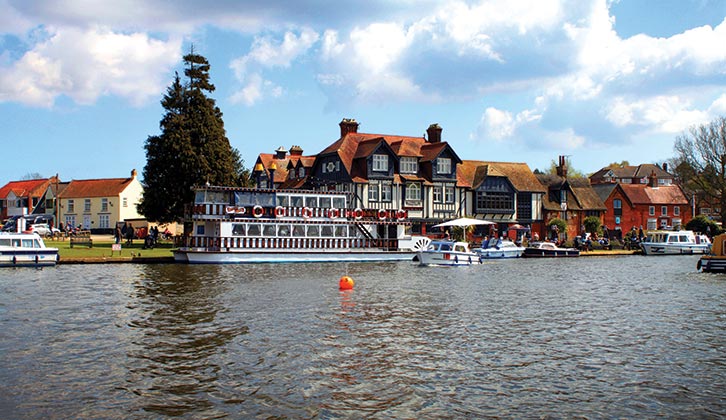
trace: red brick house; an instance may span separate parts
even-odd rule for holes
[[[293,145],[289,152],[281,146],[273,154],[265,153],[259,154],[253,172],[253,177],[260,188],[267,188],[272,187],[280,189],[290,189],[299,188],[303,186],[309,174],[315,160],[315,156],[303,156],[303,149],[299,146]],[[272,183],[269,181],[273,179]]]
[[[0,188],[0,221],[4,220],[11,216],[37,213],[41,214],[45,213],[45,203],[42,199],[48,187],[54,182],[56,182],[56,177],[51,178],[17,181],[12,181]]]
[[[674,184],[668,185],[662,185],[658,183],[657,175],[652,171],[648,184],[601,184],[592,186],[604,202],[607,209],[603,222],[611,232],[617,236],[625,233],[634,227],[638,230],[641,226],[644,230],[669,229],[684,225],[693,218],[690,203],[680,186]]]

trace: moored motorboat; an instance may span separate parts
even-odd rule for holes
[[[521,257],[526,247],[522,247],[507,239],[503,240],[501,239],[493,238],[485,243],[482,243],[482,248],[475,248],[474,251],[483,259],[517,258]]]
[[[417,252],[419,264],[425,266],[429,265],[446,266],[451,266],[470,265],[476,263],[481,263],[481,259],[478,253],[470,251],[468,243],[455,241],[443,240],[435,240],[430,242],[426,248]]]
[[[702,256],[697,263],[697,269],[706,272],[726,272],[726,233],[717,235],[713,238],[710,250],[708,254]]]
[[[580,253],[578,249],[574,248],[562,248],[551,242],[544,241],[542,242],[532,242],[523,252],[523,257],[534,258],[559,257],[579,257]]]
[[[646,234],[646,238],[640,245],[644,255],[661,255],[704,254],[708,253],[711,247],[711,243],[707,236],[703,235],[697,235],[692,231],[683,230],[681,231],[651,231]]]
[[[54,248],[46,247],[42,238],[37,233],[18,233],[0,232],[0,267],[13,267],[30,266],[34,267],[51,266],[56,264],[59,257],[58,248]]]

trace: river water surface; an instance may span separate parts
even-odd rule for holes
[[[0,273],[0,417],[5,419],[44,418],[382,418],[726,418],[726,276],[696,272],[697,256],[655,257],[626,256],[551,260],[497,261],[470,267],[443,268],[419,267],[413,263],[232,265],[66,265],[43,269],[6,269]],[[338,279],[347,274],[357,283],[353,291],[338,291]]]

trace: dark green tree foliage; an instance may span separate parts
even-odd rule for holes
[[[185,71],[188,83],[183,85],[178,74],[161,102],[166,112],[160,123],[161,134],[148,137],[145,145],[147,163],[143,171],[144,193],[138,209],[147,219],[164,223],[178,221],[184,217],[184,205],[192,203],[194,196],[192,187],[205,184],[229,186],[238,186],[245,170],[239,152],[231,146],[226,136],[221,113],[214,100],[206,96],[206,92],[212,92],[214,87],[209,80],[209,64],[204,57],[194,54],[193,50],[184,57]]]

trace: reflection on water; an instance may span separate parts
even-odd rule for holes
[[[420,267],[408,263],[193,266],[171,265],[62,266],[43,270],[7,270],[0,282],[0,410],[4,418],[149,418],[179,416],[187,418],[307,418],[598,417],[726,417],[726,405],[721,394],[725,380],[726,276],[695,273],[696,256],[499,261],[471,267],[444,268]],[[349,274],[357,282],[353,291],[338,291],[340,276]]]

